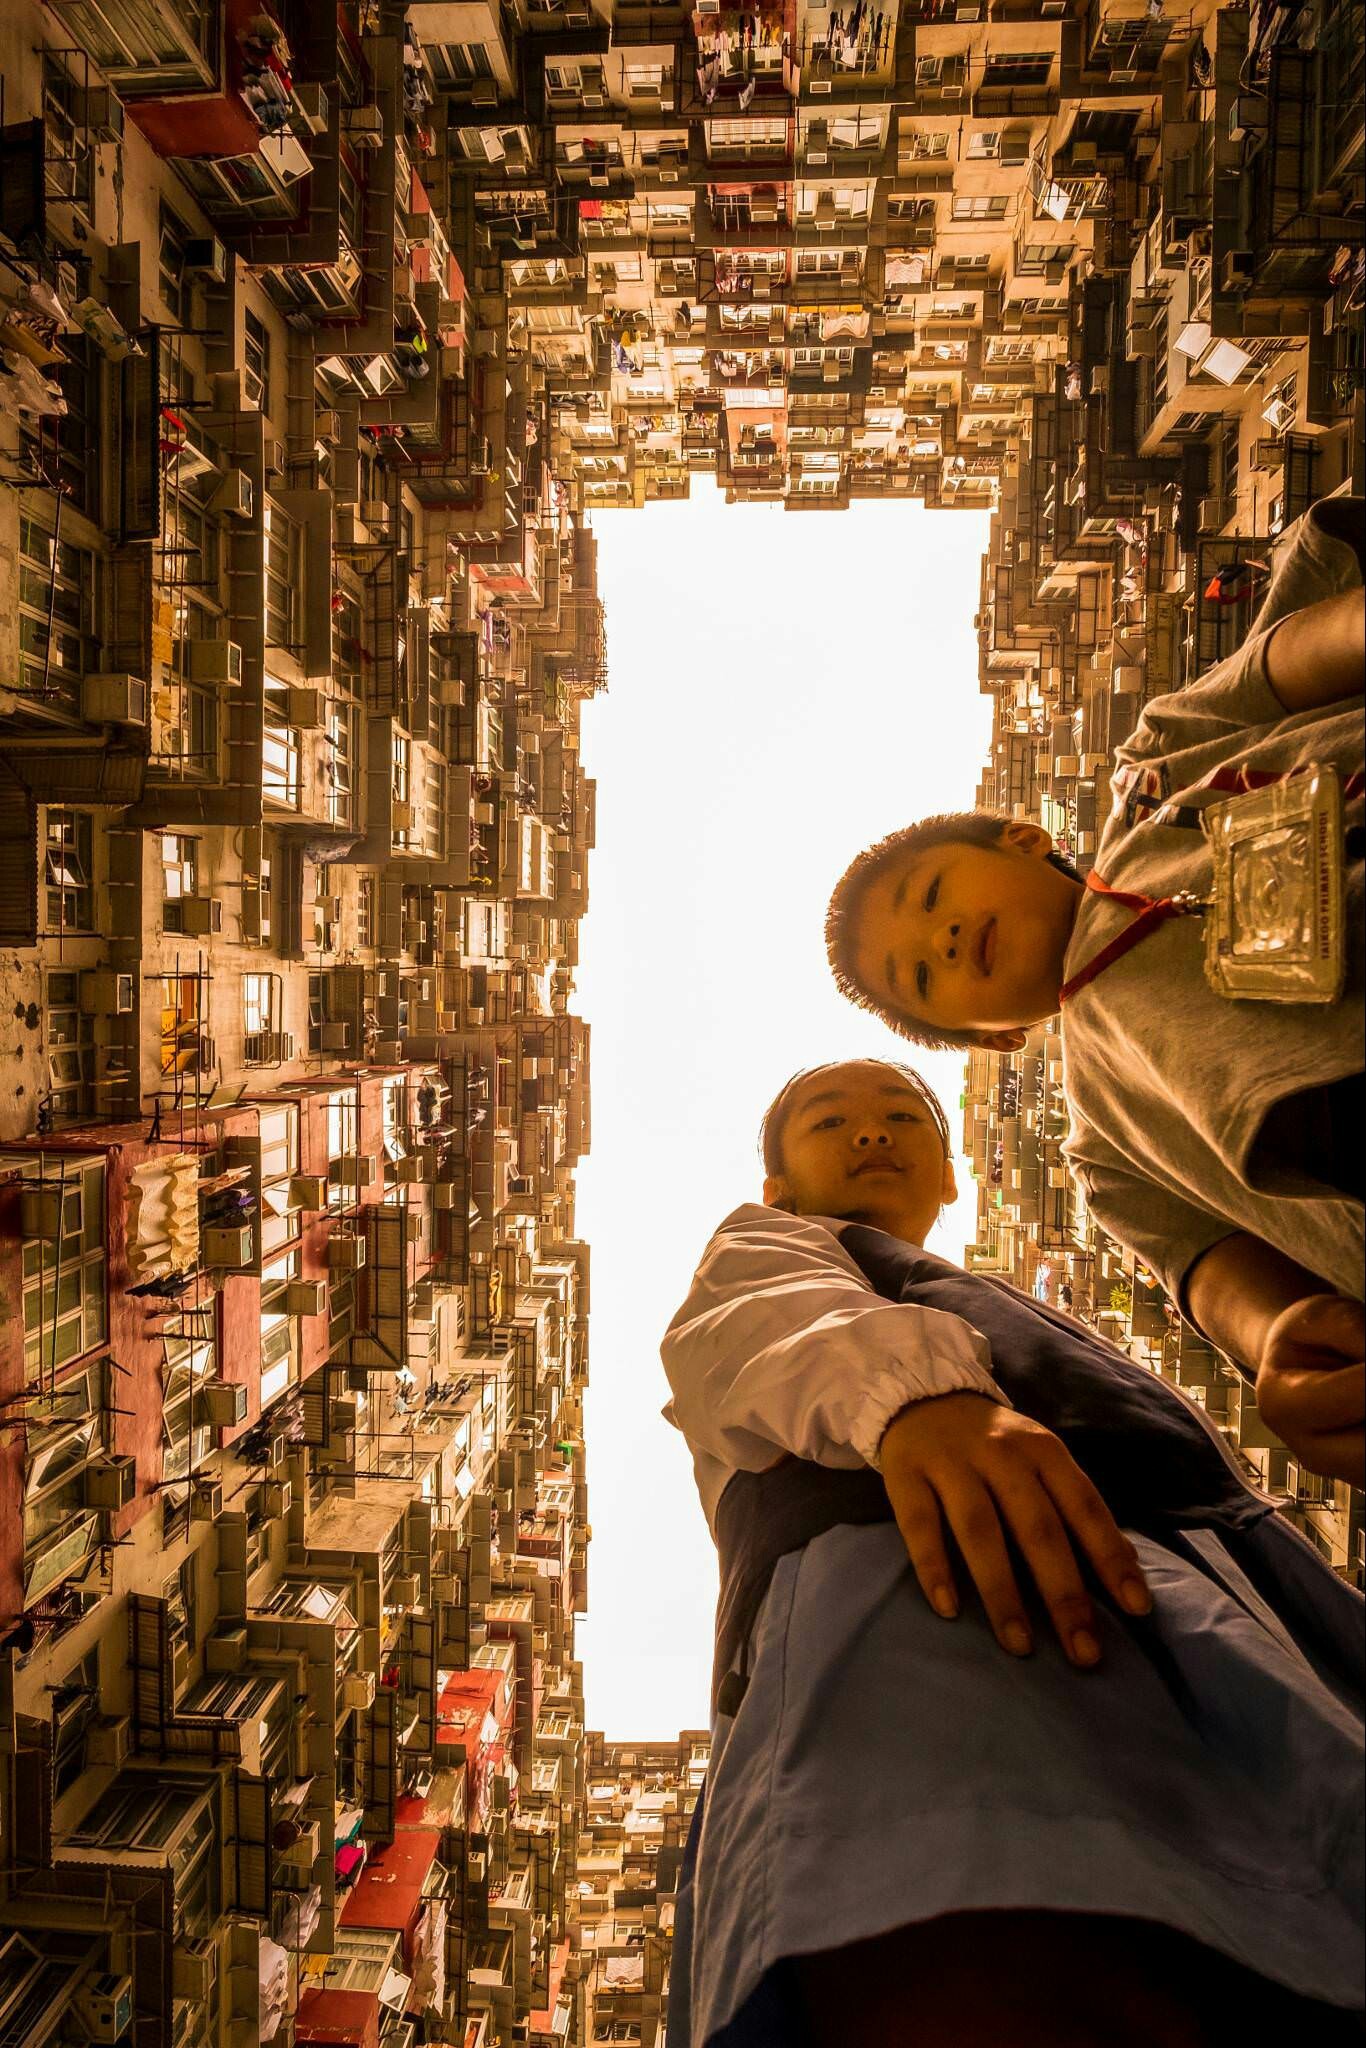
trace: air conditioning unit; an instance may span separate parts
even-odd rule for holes
[[[119,1769],[131,1753],[131,1727],[129,1716],[109,1717],[102,1716],[87,1724],[85,1736],[85,1761],[88,1766]]]
[[[87,674],[82,680],[81,691],[82,715],[87,721],[139,727],[147,724],[147,686],[142,678],[123,673]]]
[[[292,1503],[292,1484],[287,1478],[263,1481],[261,1492],[262,1511],[269,1518],[278,1519],[290,1510]]]
[[[604,95],[600,92],[586,92],[581,93],[580,104],[585,109],[602,109],[606,103]]]
[[[346,111],[344,122],[346,138],[356,148],[379,149],[384,141],[384,122],[382,112],[378,105],[370,103]]]
[[[352,1026],[347,1020],[329,1020],[323,1022],[319,1028],[319,1044],[321,1050],[331,1052],[346,1052],[351,1048]]]
[[[1000,160],[1003,167],[1017,167],[1028,161],[1030,144],[1028,134],[1006,134],[1002,136],[1000,155]]]
[[[327,1243],[326,1253],[329,1272],[357,1272],[363,1269],[367,1262],[367,1246],[365,1237],[337,1232],[330,1236]]]
[[[320,1853],[321,1839],[319,1824],[316,1820],[301,1825],[299,1835],[281,1853],[281,1860],[291,1868],[305,1875],[311,1871]]]
[[[214,236],[188,239],[183,248],[182,269],[186,276],[217,284],[226,283],[228,259],[224,244]]]
[[[375,1155],[345,1155],[329,1161],[329,1177],[331,1185],[362,1187],[371,1184],[378,1176],[378,1163]]]
[[[253,1257],[253,1240],[250,1225],[207,1225],[201,1231],[200,1243],[202,1260],[209,1268],[241,1271],[250,1267]]]
[[[472,105],[476,107],[489,107],[497,105],[499,96],[498,81],[492,77],[482,77],[474,81],[470,96]]]
[[[320,82],[294,80],[292,88],[296,104],[311,134],[317,135],[326,131],[329,115],[329,100],[326,87]]]
[[[212,1997],[217,1979],[217,1945],[210,1941],[176,1944],[172,1951],[172,1995],[176,1999],[204,2005]]]
[[[1139,74],[1136,68],[1112,69],[1109,74],[1110,82],[1118,84],[1133,84],[1138,80]]]
[[[287,692],[286,718],[289,725],[302,730],[318,730],[326,723],[326,697],[324,692],[319,688],[290,687]]]
[[[387,530],[390,519],[390,508],[386,500],[372,500],[361,501],[359,509],[361,520],[367,527],[377,531]]]
[[[184,658],[188,680],[200,683],[239,684],[242,677],[242,650],[238,643],[228,640],[193,639],[184,643]]]
[[[326,1314],[328,1307],[328,1282],[322,1278],[297,1278],[286,1282],[284,1293],[284,1312],[289,1315],[313,1317]]]
[[[814,96],[822,96],[829,95],[832,91],[832,80],[828,77],[812,77],[808,84],[808,92]]]
[[[136,1460],[132,1455],[92,1459],[87,1465],[83,1474],[82,1491],[85,1507],[96,1511],[114,1513],[130,1505],[136,1497]]]
[[[288,465],[288,454],[286,444],[274,437],[266,441],[264,447],[264,467],[267,475],[284,476]]]
[[[1199,501],[1198,516],[1199,531],[1208,534],[1215,533],[1226,523],[1229,515],[1227,502],[1221,497],[1207,497]]]
[[[343,1678],[341,1690],[343,1707],[348,1710],[368,1710],[373,1704],[376,1691],[376,1678],[373,1671],[349,1671]]]
[[[390,1583],[388,1605],[404,1609],[410,1609],[417,1605],[421,1595],[420,1577],[415,1573],[402,1573],[394,1576]]]
[[[202,1382],[195,1393],[195,1405],[198,1412],[196,1419],[212,1428],[227,1428],[239,1426],[246,1420],[248,1408],[248,1390],[246,1384],[213,1377]]]
[[[224,1491],[221,1480],[206,1478],[198,1478],[192,1484],[190,1499],[191,1515],[193,1520],[214,1521],[223,1511]]]
[[[221,514],[243,520],[251,520],[254,510],[254,488],[251,478],[239,468],[226,471],[211,500],[211,508]]]
[[[221,899],[201,896],[186,896],[180,899],[181,929],[186,935],[203,936],[221,934],[223,927],[223,908]]]
[[[83,970],[80,976],[79,995],[80,1008],[83,1014],[94,1016],[126,1015],[133,1013],[135,996],[135,979],[133,974],[111,969]]]
[[[1255,276],[1255,258],[1252,250],[1236,249],[1225,252],[1221,268],[1221,290],[1228,294],[1241,294],[1251,289]]]
[[[964,89],[962,84],[955,83],[953,84],[944,84],[940,90],[940,97],[945,101],[958,101],[963,97]]]
[[[1065,16],[1068,10],[1068,0],[1041,0],[1040,13],[1045,18],[1060,18]]]
[[[133,1989],[131,1976],[100,1974],[83,1982],[72,1996],[71,2011],[91,2044],[117,2043],[131,2037],[133,2022]]]
[[[320,1175],[295,1175],[290,1178],[288,1199],[290,1209],[318,1212],[326,1208],[329,1186],[328,1178]]]

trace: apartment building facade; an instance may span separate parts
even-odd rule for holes
[[[572,1007],[595,799],[580,758],[580,709],[608,677],[591,512],[686,495],[693,476],[801,511],[883,496],[992,511],[978,634],[996,725],[982,799],[1048,822],[1082,863],[1093,847],[1108,754],[1150,696],[1233,645],[1252,597],[1205,603],[1215,569],[1240,570],[1310,498],[1354,474],[1361,443],[1361,17],[1339,0],[1304,15],[1101,0],[908,0],[882,9],[494,0],[20,0],[0,25],[0,1003],[12,1026],[0,1099],[0,1722],[4,1745],[0,2041],[491,2043],[657,2039],[671,1886],[705,1744],[609,1746],[585,1738],[573,1625],[588,1587],[582,1424],[590,1259],[575,1229],[574,1166],[590,1144],[589,1031]],[[1204,1403],[1344,1570],[1361,1562],[1354,1505],[1291,1467],[1230,1371],[1171,1322],[1149,1279],[1092,1231],[1061,1169],[1057,1042],[1045,1031],[1019,1056],[971,1061],[964,1110],[981,1195],[975,1258],[1088,1313]]]

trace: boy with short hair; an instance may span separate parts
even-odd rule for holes
[[[1085,884],[1038,824],[975,813],[935,818],[892,836],[859,856],[836,887],[826,926],[831,962],[842,991],[917,1042],[1017,1050],[1030,1027],[1061,1009],[1071,1131],[1064,1150],[1097,1222],[1141,1256],[1210,1341],[1257,1372],[1262,1413],[1315,1470],[1361,1479],[1363,1462],[1361,1094],[1363,1057],[1362,808],[1364,624],[1360,500],[1320,504],[1287,535],[1267,597],[1245,646],[1191,687],[1151,702],[1114,763],[1111,813]],[[1206,979],[1205,911],[1212,887],[1212,851],[1201,814],[1236,791],[1308,789],[1310,766],[1335,770],[1342,794],[1343,990],[1336,1001],[1229,999]],[[1274,889],[1287,868],[1279,855],[1261,870]]]

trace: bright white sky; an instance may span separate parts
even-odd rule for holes
[[[579,1169],[578,1229],[593,1249],[587,1425],[590,1613],[580,1628],[589,1724],[613,1739],[661,1739],[706,1726],[716,1570],[683,1439],[659,1415],[668,1393],[657,1348],[713,1227],[736,1203],[760,1198],[757,1128],[769,1101],[794,1070],[826,1059],[907,1052],[882,1025],[839,998],[825,962],[821,925],[832,884],[862,846],[929,811],[970,806],[990,740],[990,702],[978,692],[974,630],[986,516],[872,502],[804,516],[765,505],[730,505],[703,479],[690,501],[595,517],[612,684],[584,713],[584,765],[597,780],[598,826],[575,1007],[591,1022],[592,1152]],[[961,1136],[962,1057],[927,1053],[918,1060]],[[956,1259],[975,1233],[972,1179],[959,1161],[960,1200],[931,1244]]]

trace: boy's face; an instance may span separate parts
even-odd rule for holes
[[[788,1112],[781,1134],[782,1174],[765,1180],[764,1201],[794,1208],[797,1213],[855,1218],[920,1244],[933,1224],[940,1206],[955,1196],[953,1173],[931,1113],[917,1091],[899,1075],[877,1063],[852,1062],[814,1073],[803,1083]]]
[[[1024,1029],[1058,1010],[1064,960],[1082,887],[1045,860],[1053,841],[1040,826],[1012,821],[994,846],[957,842],[910,850],[890,863],[865,890],[857,913],[853,967],[858,984],[874,999],[936,1028],[974,1035],[977,1042],[1002,1051],[1023,1044]]]

